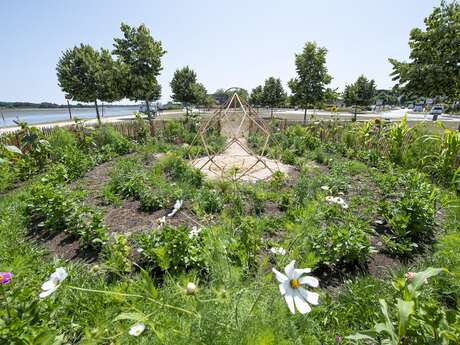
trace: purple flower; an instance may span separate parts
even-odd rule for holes
[[[4,285],[9,283],[11,281],[12,277],[13,276],[11,272],[0,272],[0,285]]]
[[[342,342],[342,337],[340,336],[336,336],[335,339],[336,344],[338,344]]]

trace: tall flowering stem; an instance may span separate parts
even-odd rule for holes
[[[123,293],[108,291],[82,288],[73,286],[69,286],[70,289],[81,291],[97,293],[126,297],[129,297],[146,299],[149,301],[162,307],[178,311],[200,318],[201,316],[198,314],[182,308],[163,303],[151,298],[142,295],[134,294]]]

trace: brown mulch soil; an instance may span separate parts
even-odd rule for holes
[[[156,228],[159,224],[159,220],[170,212],[172,208],[165,209],[154,212],[145,212],[141,210],[139,201],[133,200],[123,200],[120,205],[115,205],[107,204],[103,199],[101,193],[102,188],[110,179],[109,173],[116,161],[106,162],[96,167],[90,171],[82,178],[69,184],[71,188],[79,188],[87,192],[84,202],[89,205],[93,205],[104,212],[104,222],[107,226],[110,234],[117,233],[129,234],[146,231]],[[98,258],[96,253],[81,248],[78,239],[71,235],[63,232],[55,235],[51,235],[44,232],[33,232],[30,238],[45,247],[53,255],[60,258],[68,260],[83,260],[89,262],[95,261]],[[195,225],[201,226],[194,215],[189,209],[192,206],[185,202],[182,209],[173,216],[175,217],[167,218],[166,224],[174,226],[185,225],[190,228]],[[160,156],[156,154],[148,157],[143,157],[144,166],[148,170]]]

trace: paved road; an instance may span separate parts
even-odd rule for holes
[[[383,112],[371,112],[356,115],[358,120],[366,120],[378,118],[393,121],[399,121],[406,114],[409,121],[432,121],[432,115],[420,113],[410,113],[408,109],[397,109]],[[308,110],[307,114],[310,118],[311,114],[319,118],[330,118],[334,117],[347,118],[352,118],[353,114],[344,112],[334,113],[323,111],[316,111]],[[304,115],[304,110],[287,110],[283,111],[275,112],[274,115],[279,118],[288,119],[302,120]],[[438,117],[438,121],[447,121],[460,122],[460,117],[456,116],[442,115]]]
[[[357,117],[358,121],[366,121],[378,118],[391,121],[399,121],[406,113],[408,122],[413,122],[432,121],[432,115],[417,113],[409,113],[407,109],[397,109],[392,111],[370,113],[358,114]],[[353,114],[344,112],[334,113],[323,111],[315,111],[309,110],[307,113],[309,121],[313,115],[315,119],[334,119],[338,118],[342,120],[351,120]],[[273,113],[276,118],[301,121],[303,120],[304,110],[280,110]],[[437,119],[443,122],[447,128],[458,129],[460,125],[460,116],[456,116],[441,115]],[[184,112],[180,111],[170,111],[161,113],[157,119],[179,119],[184,116]],[[134,119],[134,115],[128,115],[116,117],[104,118],[101,120],[105,123],[116,122],[125,120]],[[62,122],[48,123],[36,125],[36,127],[65,126],[73,124],[73,122],[67,121]],[[9,127],[7,128],[0,128],[0,134],[18,130],[18,127]],[[270,112],[266,110],[259,110],[259,114],[264,117],[270,117]],[[84,122],[91,124],[97,123],[95,118]],[[204,113],[203,116],[208,116],[213,113]]]

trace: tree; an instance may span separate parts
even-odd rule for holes
[[[368,80],[364,75],[360,75],[354,84],[346,85],[343,96],[345,104],[348,106],[354,105],[355,109],[353,121],[356,121],[357,115],[357,106],[369,106],[373,101],[375,97],[376,91],[376,86],[374,80]]]
[[[204,86],[197,82],[197,77],[195,72],[187,66],[186,67],[176,70],[170,84],[173,93],[172,97],[174,101],[184,103],[187,113],[187,117],[189,114],[189,106],[194,105],[204,104],[207,96],[207,92]]]
[[[285,93],[280,79],[275,79],[274,77],[270,77],[265,81],[263,89],[262,97],[264,105],[270,107],[271,111],[271,116],[273,119],[273,108],[279,106],[283,104],[286,98],[286,93]]]
[[[324,99],[325,91],[325,87],[331,82],[332,78],[328,73],[326,62],[327,49],[323,47],[319,47],[313,42],[307,42],[304,47],[302,53],[295,55],[295,61],[297,76],[297,78],[290,80],[288,84],[292,92],[292,100],[298,105],[305,109],[304,118],[304,124],[306,124],[307,110],[308,106],[315,106]]]
[[[423,97],[434,98],[438,96],[447,97],[451,100],[457,100],[460,96],[460,6],[456,0],[448,4],[442,0],[440,7],[435,7],[433,11],[424,21],[426,29],[414,28],[410,33],[409,46],[411,50],[409,62],[403,62],[393,59],[388,59],[393,66],[392,79],[397,81],[397,86],[404,95],[410,97]]]
[[[83,102],[94,102],[97,118],[99,123],[101,122],[97,101],[98,99],[104,101],[111,102],[121,99],[123,95],[120,87],[122,67],[118,62],[113,60],[109,52],[103,49],[99,52],[89,45],[82,44],[64,52],[57,65],[57,74],[59,85],[64,92],[70,96],[73,100]]]
[[[254,106],[260,106],[264,105],[263,94],[263,87],[260,85],[259,85],[252,90],[249,98],[249,103],[253,105]]]
[[[113,54],[117,55],[125,67],[125,72],[124,96],[135,101],[141,100],[145,101],[150,122],[152,120],[149,103],[158,100],[161,95],[161,85],[158,83],[157,78],[162,70],[161,59],[166,52],[162,47],[162,43],[153,39],[148,28],[143,24],[136,28],[123,23],[121,23],[121,30],[123,33],[123,38],[115,38]]]

